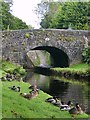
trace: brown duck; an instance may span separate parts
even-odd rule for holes
[[[77,103],[76,102],[76,106],[69,110],[69,112],[72,116],[73,117],[74,117],[78,114],[82,114],[83,112],[79,104]]]
[[[29,100],[38,96],[39,92],[38,90],[34,91],[30,92],[32,93],[20,93],[20,95],[27,99],[29,99]]]

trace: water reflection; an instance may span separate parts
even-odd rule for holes
[[[85,85],[83,85],[79,83],[77,84],[66,82],[60,81],[62,80],[55,79],[51,77],[37,74],[30,74],[32,73],[29,74],[26,76],[25,81],[29,82],[31,85],[34,84],[35,80],[36,80],[38,88],[49,94],[53,96],[56,96],[62,100],[66,102],[70,100],[74,103],[78,102],[78,104],[79,102],[81,106],[84,111],[90,114],[90,106],[89,108],[90,104],[90,87]]]
[[[50,81],[49,88],[49,94],[53,95],[51,96],[56,96],[62,98],[60,97],[64,96],[65,92],[66,94],[69,86],[69,83],[66,83],[55,79],[51,79]]]

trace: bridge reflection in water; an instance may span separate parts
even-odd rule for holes
[[[29,73],[25,78],[25,81],[30,83],[31,85],[34,84],[35,80],[36,80],[38,88],[49,94],[53,96],[56,96],[62,100],[66,102],[70,100],[74,103],[78,102],[78,104],[79,102],[82,108],[85,112],[90,114],[90,106],[89,108],[90,104],[90,87],[88,87],[88,85],[80,83],[76,84],[78,83],[72,83],[68,81],[69,82],[65,82],[61,79],[62,80],[54,78],[51,76],[47,76],[33,73]]]

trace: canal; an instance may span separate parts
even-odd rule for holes
[[[86,113],[90,114],[90,87],[89,83],[73,82],[69,80],[63,80],[62,78],[58,78],[58,79],[54,77],[50,76],[47,76],[39,74],[29,72],[27,76],[26,76],[24,80],[25,82],[29,82],[32,86],[36,81],[36,83],[39,89],[53,96],[57,96],[60,99],[65,102],[68,102],[70,99],[74,104],[78,102],[82,108]]]

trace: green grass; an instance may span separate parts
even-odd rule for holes
[[[2,70],[0,70],[0,78],[2,75]]]
[[[79,72],[85,73],[90,67],[88,64],[80,63],[82,64],[77,64],[73,65],[68,68],[58,68],[60,67],[56,68],[52,68],[53,70],[60,71],[70,71],[74,72],[81,71]]]
[[[25,70],[19,65],[12,64],[11,62],[7,61],[1,61],[0,59],[0,79],[3,75],[4,77],[6,73],[14,73],[12,72],[17,70],[17,74],[25,74]]]
[[[80,63],[80,64],[71,65],[70,68],[78,69],[82,71],[83,70],[87,70],[90,66],[89,65],[84,63]]]
[[[87,80],[89,78],[90,74],[90,66],[87,64],[82,63],[80,64],[73,65],[67,68],[51,68],[52,72],[53,72],[54,76],[61,76],[62,78],[62,76],[68,79],[68,78],[71,79],[69,78],[74,79],[80,79],[78,78],[82,79],[85,78]],[[79,77],[76,77],[77,76]]]
[[[6,81],[2,82],[3,87],[2,88],[2,117],[5,118],[69,118],[69,120],[70,120],[71,116],[67,111],[60,111],[58,107],[51,105],[53,104],[47,103],[46,104],[45,99],[51,96],[47,94],[42,91],[40,91],[39,95],[35,98],[31,99],[33,100],[28,100],[19,95],[19,93],[9,89],[8,87],[13,85],[20,86],[21,88],[21,92],[27,92],[27,93],[29,92],[28,87],[29,87],[29,83],[19,82],[15,81],[11,82]],[[77,115],[77,118],[88,118],[88,115],[84,113],[85,114],[79,115]],[[1,81],[0,83],[1,85]]]

